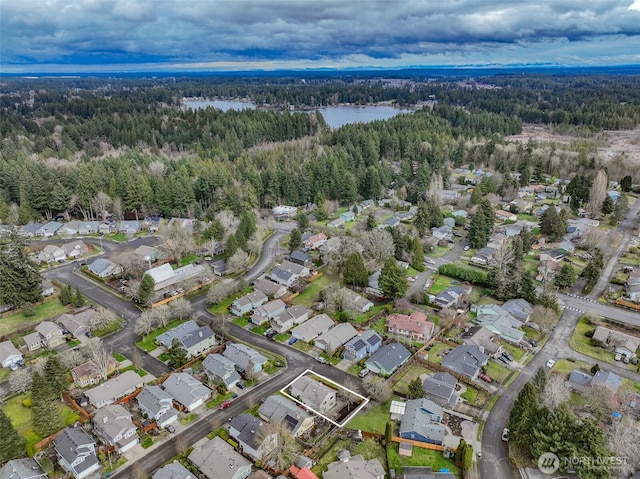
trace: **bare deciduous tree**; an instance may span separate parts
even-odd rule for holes
[[[195,241],[191,232],[181,226],[176,222],[171,225],[163,225],[158,229],[158,234],[163,241],[159,248],[167,253],[177,261],[181,261],[186,254],[196,251],[196,246]]]
[[[542,394],[542,404],[550,409],[554,409],[569,399],[570,391],[568,387],[565,383],[565,379],[559,374],[552,374],[548,381]]]
[[[273,467],[276,471],[281,472],[288,470],[291,465],[295,462],[301,449],[295,438],[284,424],[274,422],[267,424],[260,429],[258,433],[258,440],[261,444],[263,452],[262,460],[266,463]]]
[[[322,291],[322,297],[324,301],[325,305],[325,309],[329,312],[333,313],[343,311],[345,308],[346,298],[344,292],[338,283],[332,283]]]
[[[607,439],[607,449],[615,452],[618,457],[625,457],[626,459],[623,464],[618,465],[611,473],[616,474],[612,477],[624,478],[628,477],[640,468],[640,432],[637,425],[630,416],[624,416],[621,421],[616,421],[609,429]]]
[[[229,322],[229,318],[221,315],[217,315],[211,322],[211,326],[213,330],[221,336],[225,336],[226,337],[229,331],[230,327]]]
[[[232,256],[228,258],[227,263],[227,268],[231,273],[235,273],[243,271],[247,268],[249,259],[249,257],[247,253],[241,249],[238,249]]]
[[[172,312],[171,308],[167,305],[163,305],[151,310],[151,315],[155,324],[161,326],[165,328],[172,316]]]
[[[103,380],[107,379],[109,367],[113,362],[113,357],[112,359],[111,353],[101,348],[93,353],[92,357],[89,361],[92,371],[101,376]]]
[[[105,192],[99,191],[91,200],[91,204],[93,209],[95,213],[101,217],[104,222],[109,212],[109,208],[111,207],[112,203],[112,199]]]
[[[46,363],[47,359],[46,357],[40,357],[36,358],[32,365],[32,372],[38,372],[42,374],[43,371]]]
[[[103,307],[98,307],[94,316],[90,319],[89,324],[92,331],[101,329],[106,327],[116,321],[117,319],[116,315],[108,309]]]
[[[391,388],[387,382],[379,378],[375,378],[370,381],[365,383],[365,390],[368,395],[373,399],[379,402],[384,402],[388,400],[391,396],[392,392]]]
[[[592,219],[600,216],[603,203],[607,195],[607,187],[608,185],[607,176],[604,170],[599,170],[591,186],[589,193],[589,201],[585,208],[585,209],[589,214]]]
[[[225,282],[221,281],[216,283],[211,286],[207,295],[207,300],[209,304],[216,304],[222,301],[231,295],[233,291],[233,287],[231,282]]]
[[[122,221],[124,217],[124,211],[122,201],[120,197],[116,197],[113,201],[112,206],[113,212],[116,218],[120,221]]]
[[[539,326],[543,329],[550,329],[554,325],[557,320],[557,313],[553,309],[544,307],[545,306],[537,305],[533,308],[530,320]]]
[[[431,177],[429,188],[427,194],[433,198],[435,203],[439,206],[443,205],[442,204],[443,198],[443,179],[441,175],[434,173]]]
[[[591,251],[603,245],[607,235],[606,231],[596,227],[588,227],[585,232],[581,236],[581,243],[584,248]]]
[[[84,361],[84,357],[82,353],[79,349],[70,349],[60,354],[60,358],[63,365],[68,369],[72,369],[80,364]]]
[[[19,206],[15,203],[11,203],[10,207],[9,208],[8,217],[7,219],[10,225],[18,225],[20,220],[20,215]]]
[[[156,324],[152,311],[147,310],[141,313],[139,317],[138,317],[134,326],[134,332],[140,336],[145,336],[149,334],[154,328]]]
[[[360,251],[359,245],[353,237],[344,236],[344,237],[339,238],[339,245],[331,250],[325,250],[322,254],[322,261],[329,269],[340,270],[346,261],[352,253],[359,253]]]
[[[148,168],[150,175],[157,179],[161,179],[163,177],[165,169],[165,164],[162,162],[158,160],[154,160],[149,164]]]
[[[9,378],[9,383],[11,391],[15,392],[22,393],[26,392],[29,388],[31,384],[32,380],[32,376],[30,372],[26,369],[19,369],[11,374]]]
[[[383,263],[388,258],[394,254],[395,248],[393,237],[388,231],[381,229],[374,229],[374,230],[366,232],[361,236],[361,243],[368,257],[372,258],[379,263]]]
[[[216,214],[216,219],[218,219],[223,228],[225,232],[225,237],[235,233],[239,225],[240,220],[234,216],[233,212],[229,210],[223,210]]]
[[[173,317],[176,317],[180,320],[182,320],[190,315],[193,310],[191,303],[185,298],[178,298],[170,303],[169,306]]]
[[[94,354],[98,351],[102,349],[102,339],[94,337],[83,343],[81,347],[83,352],[88,359],[92,358]]]

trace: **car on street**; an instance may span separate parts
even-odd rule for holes
[[[503,430],[502,437],[502,441],[507,442],[508,442],[509,438],[508,437],[509,433],[509,429],[508,428],[504,428]]]
[[[553,365],[554,367],[556,361],[553,359],[549,359],[546,364],[546,367],[549,368],[553,368]]]
[[[429,264],[434,265],[436,264],[434,260],[430,259],[426,259],[425,262],[425,263]]]
[[[366,376],[369,374],[370,370],[366,368],[362,370],[358,373],[358,376],[361,378],[367,377]]]
[[[471,248],[469,247],[471,246],[468,245],[464,246],[463,250],[466,251],[467,251]]]
[[[414,276],[408,276],[407,279],[409,282],[414,282],[416,281],[416,277]]]
[[[174,426],[170,424],[169,424],[165,426],[165,430],[169,432],[170,433],[175,433],[176,430]]]
[[[323,364],[326,364],[327,362],[328,361],[324,358],[319,356],[315,358],[316,362]]]
[[[218,407],[219,410],[223,410],[231,406],[231,401],[223,401]]]

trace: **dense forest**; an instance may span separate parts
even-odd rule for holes
[[[284,203],[298,205],[328,199],[350,205],[363,198],[379,198],[391,186],[409,201],[416,201],[428,188],[434,172],[449,182],[450,167],[491,165],[500,173],[482,186],[484,192],[505,192],[518,186],[510,172],[519,172],[522,185],[535,176],[564,174],[568,157],[574,160],[569,171],[581,173],[597,165],[597,159],[587,147],[541,154],[536,144],[510,145],[504,137],[521,132],[523,121],[590,130],[633,128],[640,122],[640,79],[634,76],[501,76],[474,79],[413,79],[392,83],[375,78],[218,78],[102,79],[93,78],[3,79],[0,89],[0,222],[23,222],[63,212],[85,218],[96,217],[105,201],[113,203],[113,209],[125,213],[209,216],[221,208],[239,212]],[[413,114],[330,130],[316,107],[337,104],[361,104],[386,102],[417,107]],[[224,112],[212,108],[192,110],[181,105],[184,97],[249,98],[262,108]]]

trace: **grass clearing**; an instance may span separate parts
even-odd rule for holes
[[[458,469],[453,461],[443,457],[442,452],[413,446],[412,453],[412,457],[400,456],[398,451],[399,447],[398,443],[394,443],[387,448],[387,456],[389,468],[393,468],[397,474],[404,472],[404,467],[417,466],[425,466],[430,467],[435,471],[447,470],[454,473],[458,478],[461,477]]]
[[[194,413],[192,413],[179,421],[184,425],[187,425],[191,423],[197,419],[198,415]]]
[[[474,388],[467,385],[466,388],[465,392],[461,393],[461,398],[465,399],[468,403],[473,404],[476,402],[478,394],[478,390]]]
[[[54,298],[35,306],[35,315],[31,317],[27,317],[22,312],[18,312],[4,316],[0,316],[0,336],[4,336],[14,332],[20,329],[24,329],[38,324],[43,321],[65,313],[69,309],[65,306],[61,305],[57,298]]]
[[[253,288],[249,286],[243,290],[236,293],[232,295],[228,298],[210,307],[208,311],[214,315],[223,315],[227,313],[230,306],[235,300],[251,292]]]
[[[192,253],[190,253],[183,257],[181,261],[181,265],[184,266],[188,265],[200,259],[200,256],[198,256]]]
[[[552,369],[553,372],[559,373],[567,376],[575,369],[580,369],[584,371],[590,371],[592,366],[584,362],[580,361],[565,359],[561,359],[556,362]]]
[[[310,308],[320,300],[320,293],[333,282],[338,280],[337,278],[333,278],[326,274],[326,271],[321,277],[317,279],[312,283],[294,299],[294,303],[304,305],[305,307]]]
[[[5,381],[9,379],[10,374],[10,370],[8,369],[3,368],[1,369],[0,370],[0,383]]]
[[[92,334],[96,337],[103,337],[112,334],[120,329],[122,324],[121,320],[117,319],[119,320],[114,321],[102,328],[94,331]]]
[[[348,422],[346,426],[351,429],[367,431],[373,433],[384,434],[387,422],[389,421],[390,415],[389,411],[391,400],[384,403],[375,405],[364,413],[362,412]]]
[[[443,275],[439,275],[436,279],[431,286],[429,290],[430,293],[435,295],[439,294],[451,286],[451,282],[453,278]]]
[[[127,360],[127,358],[123,355],[120,353],[116,352],[112,354],[112,355],[115,360],[119,362],[123,362]]]
[[[505,342],[503,341],[501,344],[504,350],[513,356],[516,361],[520,361],[523,356],[524,356],[525,352],[524,350],[513,345]]]
[[[348,449],[352,444],[350,440],[342,439],[344,440],[339,440],[334,443],[331,448],[326,451],[318,460],[314,466],[312,467],[312,471],[319,477],[321,477],[323,472],[327,469],[328,464],[336,461],[338,452],[343,449]]]
[[[394,385],[393,389],[399,393],[404,394],[408,394],[409,390],[409,384],[414,380],[424,374],[429,374],[433,372],[431,370],[418,366],[412,365],[406,369],[404,374],[400,377]]]
[[[596,326],[591,324],[584,318],[580,318],[570,340],[570,346],[575,350],[581,353],[603,362],[612,363],[614,362],[614,354],[610,351],[604,348],[597,346],[591,344],[591,338],[586,337],[585,333],[596,329]]]
[[[306,342],[298,340],[293,346],[296,349],[302,352],[307,352],[314,348],[313,347],[313,346]]]
[[[511,373],[512,371],[506,367],[499,364],[495,361],[490,360],[487,364],[486,368],[487,370],[487,375],[493,380],[498,382],[502,384],[505,380]]]
[[[362,455],[365,460],[369,460],[377,458],[381,463],[384,469],[386,470],[386,457],[385,448],[376,440],[372,438],[368,438],[363,441],[355,446],[353,450],[353,455]]]
[[[141,340],[136,343],[139,348],[147,352],[150,352],[156,349],[155,338],[160,335],[169,330],[187,321],[187,320],[179,321],[181,320],[175,320],[169,323],[168,323],[166,327],[162,327],[157,329],[146,336]]]
[[[452,347],[446,344],[442,343],[435,343],[427,353],[428,355],[428,360],[438,364],[440,364],[445,355],[444,352],[452,350]]]

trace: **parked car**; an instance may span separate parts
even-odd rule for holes
[[[358,373],[358,376],[361,378],[367,377],[366,376],[369,374],[370,370],[366,368],[362,370]]]
[[[535,347],[533,348],[537,347],[538,344],[537,343],[535,340],[530,339],[528,342],[529,342],[530,346]]]
[[[315,358],[316,362],[323,364],[326,364],[327,362],[328,361],[324,358],[319,356]]]
[[[510,362],[512,362],[514,359],[512,355],[507,352],[503,352],[502,355],[504,357]]]
[[[169,424],[165,426],[165,430],[169,432],[170,433],[175,433],[175,431],[176,431],[174,426],[170,424]]]
[[[614,359],[616,361],[620,361],[622,359],[622,355],[620,353],[616,353]]]
[[[268,328],[263,334],[263,336],[268,337],[273,333],[275,333],[275,332],[272,328]]]
[[[492,381],[492,380],[488,375],[480,373],[478,377],[482,380],[488,383],[491,383]]]
[[[509,429],[505,428],[503,430],[502,437],[502,441],[507,442],[508,442],[509,438],[508,440]]]
[[[425,262],[428,264],[434,265],[436,264],[434,260],[430,259],[426,259]]]
[[[223,401],[218,407],[219,410],[223,410],[231,406],[231,401]]]
[[[556,361],[553,359],[551,359],[547,361],[546,366],[548,368],[553,368],[553,365],[554,367]]]
[[[245,385],[242,381],[238,381],[237,383],[237,387],[242,390],[245,389],[246,386]]]
[[[509,364],[510,362],[506,357],[501,355],[498,359],[502,362],[506,364]]]
[[[623,358],[623,363],[628,364],[629,364],[630,360],[628,356],[624,355]]]
[[[297,342],[297,338],[293,337],[290,339],[289,339],[288,343],[289,345],[293,345]]]
[[[26,366],[25,362],[21,359],[17,361],[16,364],[21,367],[26,367]]]
[[[18,369],[19,367],[17,363],[12,363],[9,365],[9,369],[12,371],[14,371]]]
[[[468,245],[464,246],[463,250],[466,251],[467,251],[471,248],[469,247],[471,246]]]

